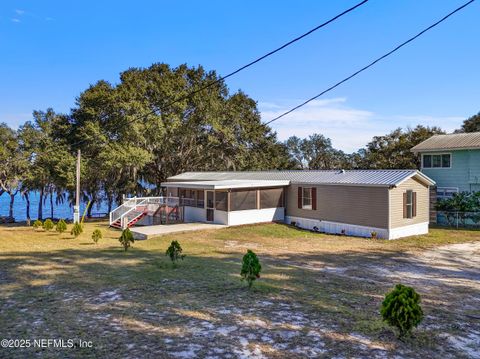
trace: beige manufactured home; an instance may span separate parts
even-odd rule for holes
[[[182,208],[182,222],[204,222],[228,225],[235,225],[275,221],[293,224],[302,228],[331,233],[343,233],[347,235],[370,237],[373,232],[380,238],[391,239],[428,233],[429,217],[429,187],[435,184],[430,178],[415,170],[362,170],[342,171],[263,171],[241,172],[187,172],[169,178],[162,185],[166,190],[166,198],[179,198],[178,202]]]

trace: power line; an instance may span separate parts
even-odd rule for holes
[[[471,0],[459,7],[428,27],[406,41],[402,43],[393,49],[347,77],[313,97],[294,107],[269,121],[265,122],[265,126],[283,117],[304,106],[310,102],[318,98],[334,89],[344,83],[356,76],[397,51],[404,46],[413,41],[431,29],[435,27],[441,23],[454,14],[461,10],[475,1],[476,0]]]
[[[291,40],[279,47],[229,73],[228,74],[217,79],[183,96],[173,100],[163,107],[168,108],[179,102],[189,98],[194,95],[223,81],[228,78],[233,76],[238,73],[271,56],[276,53],[289,46],[333,22],[363,5],[368,2],[368,0],[364,0],[349,8],[330,19],[299,36]],[[122,127],[133,123],[138,120],[144,119],[148,116],[156,113],[156,111],[152,110],[140,117],[134,118],[124,123]],[[88,140],[84,139],[72,144],[72,148]]]

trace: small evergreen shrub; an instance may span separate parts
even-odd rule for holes
[[[95,244],[97,244],[99,240],[103,238],[103,237],[102,233],[100,229],[95,229],[92,234],[92,240],[93,240]]]
[[[125,251],[129,250],[128,249],[134,241],[133,235],[129,228],[126,228],[126,229],[122,231],[121,238],[120,236],[119,241],[122,245],[123,246]]]
[[[66,222],[62,219],[60,219],[56,225],[56,231],[60,233],[62,233],[66,231],[67,230],[67,226]]]
[[[82,233],[83,233],[83,227],[81,223],[75,222],[71,230],[71,235],[73,235],[75,239],[76,238]]]
[[[49,231],[53,229],[55,225],[54,224],[52,220],[50,219],[46,219],[43,224],[43,229],[47,231]]]
[[[187,255],[182,254],[182,250],[181,246],[178,241],[175,240],[171,242],[171,244],[166,251],[166,256],[169,256],[173,264],[175,265],[179,258],[183,260],[186,256]]]
[[[42,228],[43,228],[43,222],[40,220],[38,219],[34,221],[33,226],[35,229]]]
[[[372,231],[371,234],[371,239],[377,239],[378,234],[377,233],[376,231]]]
[[[241,274],[242,280],[246,280],[248,284],[249,290],[252,286],[254,281],[258,278],[260,278],[261,265],[257,256],[253,251],[247,249],[247,253],[244,256],[242,262]]]
[[[410,287],[401,284],[397,284],[393,290],[387,294],[381,306],[380,312],[383,318],[388,324],[397,328],[399,332],[399,337],[401,338],[408,334],[411,334],[412,329],[418,325],[423,320],[423,312],[420,305],[420,295],[416,293],[414,289]]]

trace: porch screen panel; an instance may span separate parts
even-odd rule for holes
[[[228,211],[228,192],[224,191],[216,191],[215,196],[215,208],[218,210],[224,211]]]
[[[272,208],[283,207],[283,189],[281,188],[276,188],[272,189],[261,189],[260,192],[260,207],[261,209],[268,208]]]
[[[205,207],[205,195],[204,190],[197,190],[196,193],[197,196],[196,207],[203,208]]]
[[[231,211],[246,210],[256,209],[256,190],[248,190],[244,191],[231,191],[231,202],[230,207]]]
[[[195,190],[189,189],[181,189],[180,192],[180,199],[181,197],[183,201],[183,205],[195,207]]]

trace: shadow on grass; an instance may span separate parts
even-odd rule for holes
[[[395,285],[395,268],[400,266],[413,274],[420,273],[426,277],[424,284],[472,294],[472,288],[456,284],[444,284],[444,278],[480,279],[478,270],[457,271],[444,268],[434,268],[424,263],[412,261],[408,253],[383,251],[334,253],[294,253],[278,255],[259,254],[263,267],[261,277],[250,292],[239,276],[242,254],[224,249],[219,255],[191,255],[184,246],[187,257],[174,268],[163,252],[132,247],[127,253],[119,247],[101,248],[89,251],[69,249],[49,252],[0,253],[1,325],[4,335],[14,338],[23,333],[40,337],[46,333],[53,337],[85,336],[96,341],[96,347],[73,353],[71,357],[93,357],[107,353],[113,357],[160,357],[166,353],[183,352],[191,345],[197,345],[194,355],[207,356],[216,348],[222,349],[224,354],[246,349],[245,343],[261,345],[270,355],[295,357],[300,347],[310,356],[320,355],[323,349],[330,356],[372,356],[379,347],[393,354],[395,349],[418,356],[432,356],[440,342],[432,330],[421,330],[413,349],[396,340],[392,332],[379,320],[378,309],[385,292]],[[418,291],[429,300],[435,301],[437,307],[448,306],[446,298],[437,297],[435,293],[424,293],[420,286]],[[52,357],[61,357],[62,353],[53,352]],[[84,241],[81,245],[95,245]]]

